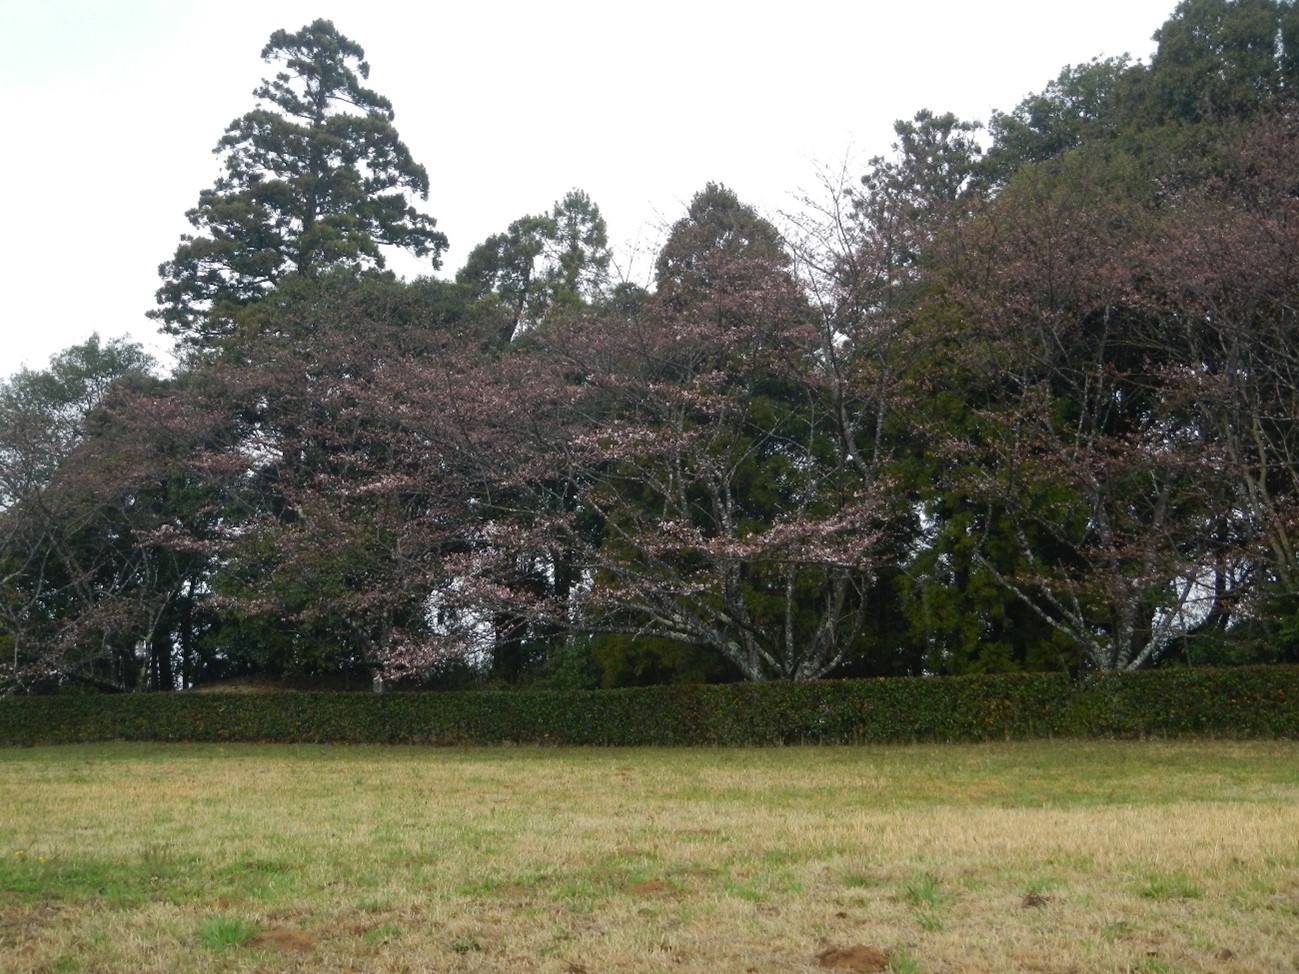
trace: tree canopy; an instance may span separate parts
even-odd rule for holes
[[[409,203],[429,186],[393,131],[391,105],[364,86],[363,51],[324,21],[272,37],[263,54],[281,67],[219,144],[226,172],[190,215],[196,230],[164,267],[158,319],[195,354],[163,380],[137,346],[93,340],[0,386],[0,640],[13,665],[4,687],[177,688],[236,674],[575,686],[668,680],[752,680],[1064,669],[1073,673],[1299,659],[1299,118],[1293,93],[1296,5],[1275,0],[1183,0],[1157,35],[1160,50],[1148,65],[1122,57],[1067,66],[1039,92],[983,123],[924,108],[895,126],[892,150],[828,190],[795,220],[772,220],[718,181],[704,185],[669,229],[646,284],[612,280],[608,229],[595,201],[578,189],[477,245],[453,281],[381,274],[385,245],[438,259],[446,241]]]
[[[499,304],[497,337],[506,343],[541,322],[553,311],[570,312],[588,303],[599,301],[607,287],[610,258],[607,227],[598,207],[584,191],[574,189],[556,202],[548,214],[525,216],[513,221],[504,233],[494,234],[473,249],[455,279],[468,287],[475,300],[489,299]]]
[[[214,151],[223,157],[224,173],[186,215],[196,233],[184,236],[174,256],[158,268],[163,281],[152,316],[185,345],[202,349],[231,331],[237,309],[261,299],[288,276],[312,277],[332,267],[384,268],[383,246],[405,249],[437,268],[448,242],[432,218],[415,210],[410,198],[427,199],[430,185],[424,167],[415,162],[393,125],[394,112],[389,100],[362,84],[370,72],[361,46],[339,33],[330,21],[318,20],[295,33],[276,31],[262,51],[262,58],[280,69],[253,92],[258,106],[231,122]]]

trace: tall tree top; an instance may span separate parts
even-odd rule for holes
[[[1182,0],[1164,25],[1153,35],[1159,46],[1150,64],[1154,114],[1157,118],[1196,121],[1248,115],[1275,98],[1295,79],[1284,74],[1293,70],[1296,14],[1291,0]]]
[[[437,266],[448,242],[433,219],[412,207],[410,197],[428,198],[428,172],[415,161],[394,128],[392,103],[361,83],[370,73],[361,46],[338,32],[330,21],[319,20],[295,33],[276,31],[261,53],[264,59],[283,68],[254,91],[258,106],[231,123],[213,151],[224,156],[224,175],[200,195],[198,206],[185,214],[197,233],[184,236],[173,258],[159,267],[163,281],[152,316],[189,348],[206,349],[233,332],[237,309],[258,301],[287,276],[312,277],[326,269],[342,267],[361,272],[384,268],[383,245],[405,249]]]
[[[692,294],[718,286],[724,278],[734,287],[752,286],[751,275],[735,272],[747,264],[760,281],[770,269],[786,270],[791,263],[778,230],[724,185],[710,182],[692,200],[686,215],[674,225],[656,261],[656,282],[659,294],[678,305]]]
[[[265,80],[254,92],[255,97],[274,102],[287,114],[311,122],[323,121],[331,100],[344,100],[366,112],[382,112],[390,122],[393,117],[391,103],[373,91],[360,86],[358,78],[368,79],[370,67],[361,46],[338,33],[331,21],[320,19],[292,34],[285,30],[276,31],[261,52],[261,57],[268,62],[281,61],[289,71],[277,73],[274,81]],[[357,61],[355,71],[348,68],[347,60]]]

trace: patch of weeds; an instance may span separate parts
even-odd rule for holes
[[[727,894],[734,897],[748,902],[759,903],[765,901],[766,896],[762,891],[751,885],[732,882],[727,882],[724,887]]]
[[[937,932],[942,930],[944,925],[942,918],[932,911],[918,910],[914,912],[916,920],[921,929],[927,932]]]
[[[927,932],[937,932],[943,928],[943,921],[939,912],[950,898],[950,894],[942,890],[938,878],[929,873],[922,873],[904,883],[904,900],[910,905],[921,928]]]
[[[475,940],[468,938],[463,938],[448,943],[448,949],[457,954],[465,954],[481,952],[483,947]]]
[[[568,901],[571,908],[580,912],[584,912],[594,908],[596,903],[609,897],[611,892],[609,887],[584,878],[576,878],[561,883],[556,890],[556,895],[560,898]]]
[[[252,921],[218,915],[210,917],[201,924],[198,933],[199,944],[207,950],[220,951],[245,944],[260,931],[260,927]]]
[[[249,858],[226,863],[213,870],[210,892],[214,892],[232,899],[247,898],[266,899],[281,895],[292,890],[297,881],[294,873],[297,867],[292,863],[260,858]]]
[[[455,891],[459,896],[475,898],[494,898],[499,888],[507,884],[499,878],[477,878],[470,882],[459,884],[455,887]]]
[[[388,944],[400,936],[400,929],[396,924],[386,923],[366,930],[361,935],[362,942],[369,946],[376,947]]]
[[[193,879],[193,874],[179,858],[169,863],[135,861],[66,859],[59,855],[29,854],[0,858],[0,886],[11,901],[32,903],[52,900],[70,903],[93,900],[115,908],[132,908],[160,899],[185,900],[194,898],[200,892]]]
[[[1060,888],[1063,884],[1059,878],[1050,876],[1039,876],[1031,879],[1026,883],[1024,893],[1028,895],[1044,896]]]
[[[905,946],[899,946],[892,951],[889,960],[889,970],[895,974],[922,974],[922,968],[918,960],[911,955]]]
[[[940,906],[948,899],[947,895],[941,891],[939,880],[935,876],[929,873],[921,873],[904,883],[905,901],[914,907],[921,908],[935,908]]]
[[[1146,956],[1137,969],[1146,974],[1173,974],[1173,968],[1168,960],[1155,956]]]
[[[1141,897],[1159,900],[1182,899],[1201,899],[1205,893],[1203,887],[1182,871],[1170,874],[1150,873],[1136,890]]]

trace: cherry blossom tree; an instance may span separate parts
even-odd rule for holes
[[[1137,257],[1157,242],[1157,214],[1140,199],[1117,193],[1102,159],[1080,155],[1053,172],[1027,172],[1008,187],[984,222],[982,243],[946,293],[963,328],[955,361],[970,376],[985,376],[980,400],[971,399],[970,433],[950,441],[950,456],[972,497],[985,508],[982,532],[1001,522],[1016,557],[1010,569],[978,551],[978,563],[1097,669],[1134,669],[1154,663],[1209,614],[1215,598],[1212,572],[1235,557],[1221,522],[1232,515],[1233,489],[1218,443],[1200,416],[1198,402],[1212,381],[1150,297],[1174,281],[1153,279]]]
[[[569,401],[545,451],[551,471],[513,484],[527,500],[523,517],[496,524],[489,544],[462,564],[476,596],[492,595],[572,630],[633,633],[711,647],[750,679],[814,679],[833,671],[856,646],[863,627],[865,598],[881,557],[885,502],[882,485],[862,483],[836,434],[833,411],[814,375],[818,343],[813,314],[793,276],[775,230],[722,187],[709,186],[674,230],[659,262],[658,290],[637,315],[587,319],[538,337],[538,348],[569,387]],[[537,576],[557,578],[561,564],[574,583],[521,593],[499,583],[501,572],[529,564]]]

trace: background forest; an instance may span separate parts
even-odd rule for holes
[[[1299,661],[1299,102],[1299,8],[1290,0],[1183,0],[1159,31],[1149,64],[1116,57],[1067,67],[1041,91],[983,124],[925,110],[897,124],[893,153],[836,181],[777,226],[718,183],[702,187],[661,247],[651,289],[611,279],[607,229],[596,202],[578,188],[480,243],[453,279],[400,280],[385,269],[384,251],[407,250],[437,268],[448,241],[420,208],[429,178],[398,137],[389,101],[368,87],[364,50],[325,21],[273,35],[262,53],[273,72],[217,144],[225,172],[187,215],[193,229],[163,265],[154,318],[176,341],[179,365],[165,377],[137,345],[93,338],[0,385],[0,682],[8,692],[75,687],[172,690],[248,675],[439,685],[599,685],[1046,670],[1131,670],[1154,666]]]

